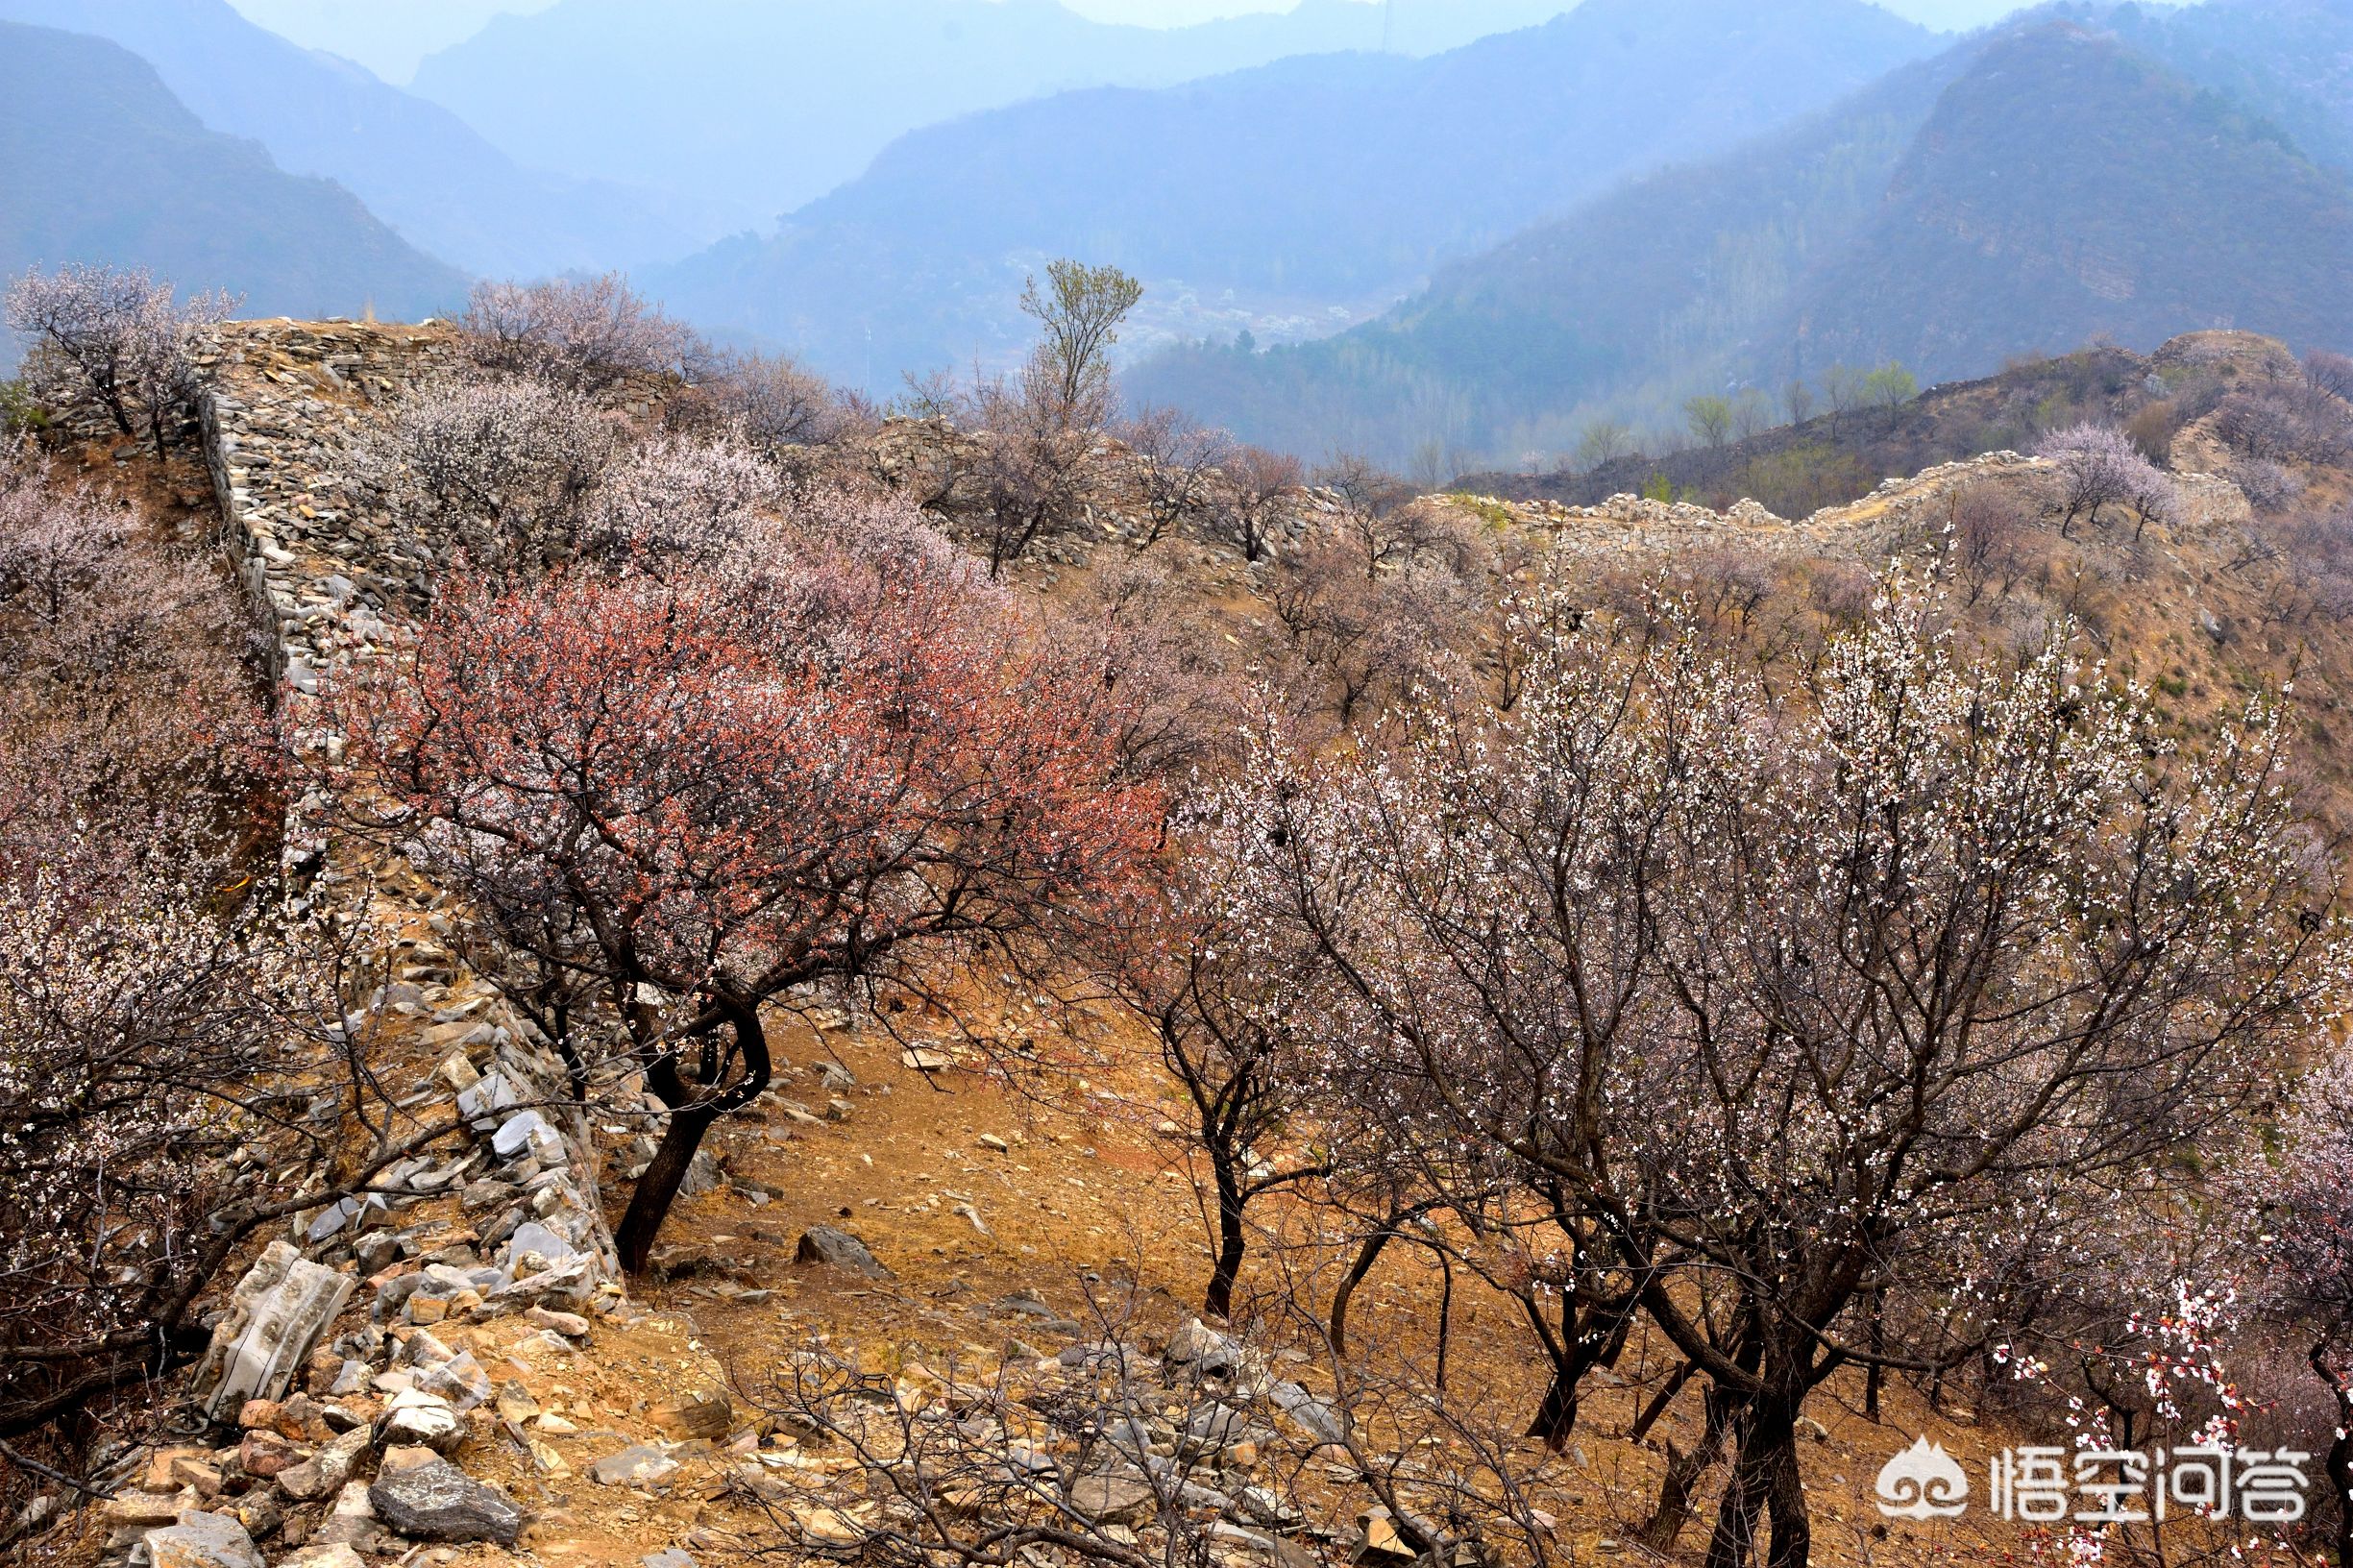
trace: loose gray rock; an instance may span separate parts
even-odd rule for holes
[[[692,1159],[678,1188],[678,1196],[692,1197],[717,1190],[724,1179],[723,1172],[714,1155],[709,1150],[699,1150]]]
[[[148,1531],[145,1537],[152,1568],[263,1568],[263,1560],[242,1523],[228,1515],[197,1511],[184,1513],[178,1524]]]
[[[611,1486],[624,1485],[649,1487],[658,1486],[677,1472],[679,1465],[659,1450],[646,1445],[634,1445],[595,1461],[590,1468],[591,1477],[600,1484]]]
[[[329,1545],[317,1545],[306,1547],[281,1560],[276,1568],[364,1568],[364,1561],[348,1544],[337,1543]]]
[[[1286,1417],[1319,1444],[1332,1445],[1344,1443],[1348,1433],[1347,1421],[1337,1410],[1315,1397],[1300,1384],[1279,1381],[1267,1390],[1271,1400]]]
[[[827,1226],[815,1226],[799,1239],[796,1254],[796,1263],[817,1263],[854,1270],[870,1278],[889,1278],[892,1272],[880,1262],[863,1241],[849,1233]]]
[[[522,1531],[523,1518],[515,1505],[500,1489],[473,1480],[455,1465],[428,1450],[394,1450],[386,1455],[383,1468],[367,1493],[377,1516],[402,1534],[416,1538],[454,1542],[486,1541],[512,1547]]]
[[[462,1444],[467,1433],[464,1424],[448,1401],[432,1393],[413,1388],[397,1393],[376,1425],[377,1439],[390,1447],[407,1446],[422,1447],[447,1454]]]
[[[1074,1510],[1098,1524],[1127,1526],[1139,1524],[1158,1514],[1159,1499],[1152,1486],[1140,1478],[1114,1475],[1088,1475],[1079,1477],[1071,1485],[1070,1502]]]
[[[506,1254],[505,1271],[509,1280],[518,1280],[587,1256],[562,1236],[537,1221],[527,1221],[514,1229]]]
[[[1197,1318],[1190,1319],[1169,1339],[1164,1359],[1171,1364],[1189,1366],[1204,1376],[1226,1376],[1238,1369],[1242,1359],[1240,1346],[1228,1336],[1207,1327]]]

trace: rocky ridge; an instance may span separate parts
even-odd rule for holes
[[[1732,546],[1766,553],[1884,552],[1901,541],[1929,537],[1945,526],[1955,495],[1991,480],[2042,492],[2049,488],[2058,470],[2050,461],[2003,451],[1933,467],[1914,476],[1889,478],[1862,500],[1799,520],[1782,519],[1752,500],[1740,500],[1726,511],[1621,493],[1592,507],[1459,494],[1446,499],[1452,506],[1489,518],[1503,517],[1548,536],[1555,549],[1571,555],[1665,554]],[[2172,535],[2184,540],[2248,524],[2253,514],[2245,494],[2232,480],[2207,472],[2174,475],[2183,509]]]

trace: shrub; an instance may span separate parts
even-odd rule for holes
[[[23,380],[0,381],[0,435],[21,434],[45,429],[49,423],[48,415],[34,397]]]
[[[488,281],[478,285],[460,324],[476,361],[485,368],[532,376],[587,393],[601,392],[634,377],[691,376],[703,366],[709,353],[698,334],[651,306],[616,273],[581,282],[557,281],[529,284]]]
[[[2037,454],[2056,464],[2060,478],[2059,510],[2062,537],[2070,536],[2073,523],[2084,518],[2096,527],[2102,511],[2112,505],[2127,505],[2135,511],[2144,528],[2149,521],[2169,522],[2178,508],[2178,493],[2171,479],[2147,460],[2121,432],[2112,429],[2086,424],[2065,429],[2045,442]]]
[[[58,410],[87,403],[101,409],[121,434],[149,441],[160,461],[191,422],[205,375],[191,352],[233,308],[227,295],[206,293],[176,303],[173,287],[141,270],[69,265],[54,273],[30,272],[11,286],[6,298],[7,324],[35,343],[25,364],[25,388],[37,403]]]

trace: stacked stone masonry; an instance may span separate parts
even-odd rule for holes
[[[613,1247],[597,1197],[587,1128],[568,1099],[562,1063],[453,949],[450,899],[405,864],[364,864],[327,831],[329,802],[313,792],[291,805],[287,846],[310,899],[355,907],[382,936],[387,980],[371,1006],[436,1066],[400,1103],[420,1123],[462,1120],[468,1136],[385,1171],[374,1192],[308,1212],[269,1246],[237,1286],[195,1376],[195,1394],[211,1419],[244,1431],[241,1469],[256,1476],[284,1452],[267,1507],[327,1505],[301,1558],[329,1568],[387,1540],[387,1526],[410,1537],[513,1543],[519,1516],[497,1489],[470,1481],[440,1458],[464,1438],[466,1414],[494,1396],[487,1372],[427,1326],[520,1314],[566,1340],[590,1332],[587,1313],[625,1311]],[[200,411],[204,452],[223,516],[226,548],[269,626],[282,712],[296,747],[330,746],[313,716],[321,681],[351,663],[397,649],[423,597],[424,568],[353,493],[339,471],[351,439],[389,403],[452,366],[457,347],[443,329],[279,322],[240,323],[225,332]],[[248,1561],[256,1494],[212,1503],[201,1486],[217,1467],[192,1450],[122,1490],[107,1509],[115,1547],[147,1563]],[[414,1224],[405,1212],[453,1196],[475,1241],[461,1248],[434,1247],[447,1223]],[[334,1401],[358,1394],[385,1404],[374,1424],[343,1431]]]

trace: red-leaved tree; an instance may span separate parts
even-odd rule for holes
[[[531,981],[513,988],[582,1064],[572,1024],[590,1013],[607,1019],[670,1114],[657,1152],[640,1177],[616,1240],[625,1268],[640,1271],[693,1157],[713,1122],[755,1099],[772,1078],[762,1008],[792,989],[830,977],[872,975],[919,950],[1003,950],[1118,891],[1157,839],[1158,796],[1119,768],[1120,713],[1098,675],[1042,647],[1016,609],[917,525],[870,518],[859,531],[784,530],[769,552],[734,571],[669,577],[580,572],[511,592],[453,586],[440,596],[412,656],[381,678],[347,686],[335,698],[370,822],[466,897]]]

